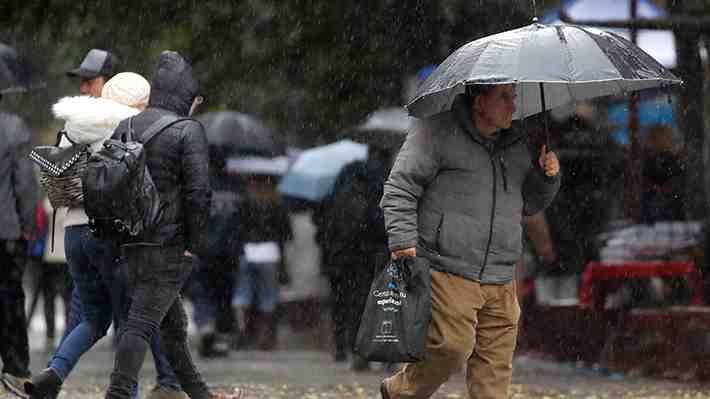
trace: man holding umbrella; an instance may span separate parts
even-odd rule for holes
[[[419,256],[426,258],[432,266],[432,317],[428,332],[429,359],[409,365],[381,385],[383,398],[427,398],[465,362],[470,398],[506,398],[512,372],[512,355],[515,347],[519,312],[513,277],[515,264],[521,253],[521,221],[523,216],[536,214],[549,205],[559,188],[559,161],[544,145],[534,163],[523,141],[524,133],[509,129],[513,118],[520,119],[563,105],[597,97],[679,84],[680,80],[650,56],[627,40],[612,33],[570,25],[542,25],[534,21],[530,25],[478,39],[462,46],[444,60],[420,86],[407,108],[411,115],[421,118],[411,130],[385,186],[382,202],[392,257]]]
[[[523,132],[510,129],[516,106],[516,88],[514,84],[467,85],[464,94],[457,95],[451,109],[417,121],[411,129],[385,185],[382,202],[392,259],[418,255],[429,260],[432,270],[432,314],[427,341],[428,359],[409,364],[395,375],[383,381],[381,391],[383,398],[427,398],[465,363],[467,368],[467,385],[470,398],[506,398],[512,374],[512,358],[515,347],[520,310],[517,300],[513,268],[521,253],[521,217],[541,212],[552,201],[559,187],[559,163],[555,154],[543,146],[534,162],[528,151]]]

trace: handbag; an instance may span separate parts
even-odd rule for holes
[[[83,205],[83,197],[81,181],[81,177],[87,165],[88,155],[87,145],[74,143],[67,137],[67,139],[73,144],[67,147],[58,147],[62,136],[67,134],[63,131],[57,133],[57,145],[46,145],[33,147],[28,157],[39,166],[39,177],[40,183],[46,192],[52,205],[55,209],[61,207],[76,207]]]
[[[366,359],[372,361],[396,363],[407,362],[416,362],[427,358],[426,344],[431,316],[431,278],[428,261],[420,257],[404,257],[390,263],[380,272],[372,283],[356,338],[354,351]]]

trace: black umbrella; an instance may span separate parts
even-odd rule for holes
[[[276,138],[274,132],[253,116],[235,111],[219,111],[205,114],[198,118],[205,127],[207,137],[210,147],[218,148],[225,156],[246,155],[271,156],[283,155],[286,151]]]
[[[28,65],[22,62],[18,56],[15,49],[5,44],[0,42],[0,94],[23,91],[27,91],[30,87],[30,71]]]
[[[357,142],[386,149],[399,148],[402,144],[413,120],[404,108],[398,107],[391,107],[377,110],[368,115],[364,122],[347,131],[342,134],[342,138],[349,138]]]

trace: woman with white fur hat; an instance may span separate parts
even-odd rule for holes
[[[106,334],[115,312],[127,309],[126,283],[117,263],[118,250],[113,243],[94,238],[89,229],[87,216],[83,206],[68,208],[64,221],[66,258],[74,285],[71,308],[71,319],[61,342],[47,368],[32,378],[24,387],[32,399],[56,398],[62,385],[81,356]],[[104,85],[101,97],[79,96],[62,98],[53,107],[54,115],[65,122],[64,131],[60,146],[87,145],[90,153],[100,149],[104,141],[109,138],[120,121],[136,114],[146,107],[150,92],[150,83],[138,73],[124,72],[116,75]],[[181,390],[176,377],[155,336],[151,345],[156,365],[158,384],[151,394],[150,399],[188,398]],[[125,315],[121,314],[115,320],[121,320]],[[138,392],[136,386],[133,397]]]

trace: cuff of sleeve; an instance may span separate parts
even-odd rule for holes
[[[417,246],[418,239],[411,239],[409,240],[390,240],[389,245],[390,252],[391,251],[395,251],[403,249],[412,248]]]
[[[543,171],[543,181],[548,184],[556,184],[561,178],[561,173],[560,171],[557,175],[551,176],[547,176]]]

